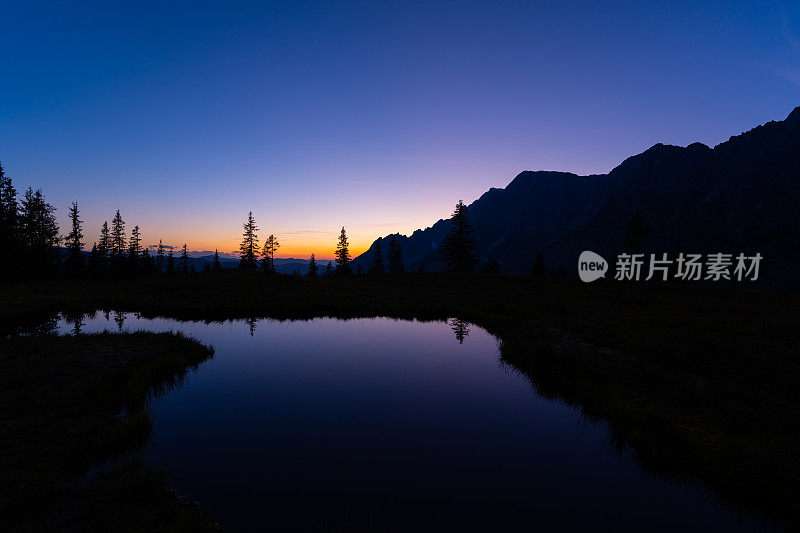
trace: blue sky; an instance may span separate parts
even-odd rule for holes
[[[447,215],[458,198],[470,202],[491,186],[502,187],[521,170],[565,170],[580,173],[605,173],[624,159],[658,142],[684,145],[697,141],[713,145],[765,121],[783,119],[800,101],[800,2],[428,2],[132,3],[85,3],[80,7],[59,3],[0,4],[0,159],[18,187],[41,187],[64,219],[68,203],[77,199],[86,220],[88,241],[95,240],[99,226],[119,208],[130,224],[140,224],[146,242],[188,243],[191,249],[235,249],[246,213],[252,209],[263,232],[281,236],[283,256],[315,253],[329,258],[340,226],[346,226],[358,252],[376,237],[391,232],[409,233]]]

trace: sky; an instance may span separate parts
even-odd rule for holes
[[[78,201],[90,246],[101,226],[118,208],[129,226],[139,225],[146,244],[158,242],[200,250],[236,250],[248,211],[253,211],[262,237],[275,233],[282,244],[280,257],[331,257],[340,228],[346,226],[354,254],[364,251],[376,237],[396,232],[408,234],[449,215],[459,198],[471,203],[490,187],[503,187],[522,170],[559,170],[587,174],[608,172],[620,162],[658,142],[683,145],[698,141],[712,146],[766,121],[784,119],[800,102],[800,2],[611,2],[412,2],[227,2],[176,3],[0,2],[0,160],[18,188],[42,188],[65,229],[68,203]]]

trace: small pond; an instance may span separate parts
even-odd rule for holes
[[[144,454],[147,464],[167,469],[173,488],[201,504],[229,530],[253,529],[376,530],[463,529],[488,530],[658,530],[737,531],[751,527],[699,489],[664,481],[641,470],[627,451],[620,456],[610,449],[604,428],[583,424],[573,408],[537,396],[528,380],[501,363],[496,339],[481,328],[461,322],[419,322],[383,318],[344,320],[324,318],[307,321],[246,320],[210,323],[140,318],[132,314],[100,313],[83,320],[82,331],[181,331],[215,347],[216,355],[191,374],[182,387],[151,403],[154,432]],[[61,320],[57,329],[70,334],[75,324]]]

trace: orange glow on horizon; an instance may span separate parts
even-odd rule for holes
[[[291,241],[287,238],[276,235],[281,245],[275,256],[277,258],[289,258],[308,259],[313,252],[317,260],[333,260],[336,244],[335,240],[331,244],[330,239],[306,241]],[[230,241],[213,243],[201,240],[194,244],[191,240],[187,242],[189,251],[212,251],[216,249],[221,253],[229,253],[234,254],[239,251],[239,243]],[[355,258],[367,250],[377,236],[371,239],[360,239],[355,242],[348,237],[351,257]],[[179,245],[174,245],[176,249]]]

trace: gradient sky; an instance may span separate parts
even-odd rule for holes
[[[283,245],[279,255],[331,257],[338,229],[345,225],[358,254],[377,236],[423,228],[448,215],[458,198],[470,203],[491,186],[503,187],[522,169],[602,173],[657,142],[684,145],[697,141],[713,145],[764,122],[783,119],[800,101],[800,2],[302,2],[273,3],[154,3],[40,4],[25,2],[0,4],[0,160],[19,189],[41,186],[65,225],[68,203],[77,199],[86,222],[88,243],[96,239],[100,225],[119,208],[128,223],[140,225],[146,243],[189,244],[189,249],[236,249],[247,212],[252,209],[263,234],[277,233]]]

